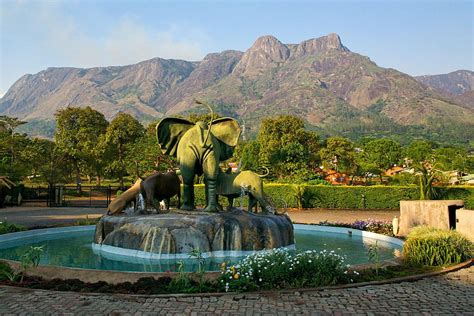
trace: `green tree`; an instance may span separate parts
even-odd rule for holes
[[[132,148],[133,143],[143,136],[144,132],[144,127],[134,118],[130,115],[122,112],[115,116],[109,125],[106,132],[105,142],[110,145],[114,154],[115,154],[116,160],[112,161],[109,166],[112,171],[117,174],[120,182],[120,186],[124,188],[124,181],[123,179],[126,173],[126,165],[125,160],[127,152]]]
[[[365,161],[366,166],[371,166],[370,169],[374,171],[374,173],[378,174],[381,182],[384,171],[399,163],[399,162],[402,157],[402,150],[401,145],[397,142],[393,140],[385,138],[374,140],[368,142],[364,147],[364,151],[361,155]]]
[[[356,168],[356,154],[354,144],[348,139],[340,137],[331,137],[326,140],[326,146],[320,150],[320,153],[323,164],[326,168],[330,168],[334,169],[339,172],[343,172],[349,174],[353,172]]]
[[[427,200],[435,199],[437,197],[437,193],[433,185],[439,174],[437,171],[437,164],[434,153],[433,146],[430,142],[423,140],[415,140],[405,149],[406,160],[408,165],[414,168],[419,179],[420,195],[420,199]]]
[[[305,130],[304,123],[301,119],[293,116],[286,115],[273,118],[268,118],[263,120],[257,137],[258,147],[258,160],[261,165],[269,168],[276,177],[281,178],[290,178],[293,180],[308,180],[314,175],[314,171],[318,165],[319,161],[319,157],[318,153],[320,145],[318,135],[313,132]],[[253,155],[257,150],[257,145],[253,144],[248,148]]]
[[[55,115],[57,123],[55,139],[57,150],[65,156],[72,163],[76,176],[76,182],[79,186],[81,182],[81,169],[85,171],[87,175],[90,175],[94,169],[94,165],[100,161],[97,152],[96,147],[99,143],[100,137],[105,133],[108,123],[103,114],[94,110],[90,107],[82,108],[77,108],[69,107],[58,111]]]

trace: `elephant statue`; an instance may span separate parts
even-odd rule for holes
[[[236,120],[231,118],[226,117],[216,119],[207,124],[201,121],[194,123],[184,119],[178,118],[165,118],[158,123],[156,127],[157,138],[163,153],[177,158],[183,181],[183,203],[180,209],[187,210],[195,210],[194,191],[194,179],[196,175],[204,175],[206,196],[206,207],[205,211],[214,212],[219,211],[216,195],[216,186],[218,175],[220,171],[219,162],[226,160],[232,157],[234,149],[238,142],[241,132],[241,130]]]
[[[160,206],[155,204],[155,200],[160,201],[166,200],[166,210],[169,210],[170,198],[177,195],[178,201],[178,205],[180,204],[181,188],[181,182],[175,171],[169,171],[165,173],[157,172],[143,179],[140,184],[140,192],[144,198],[145,204],[145,212],[150,205],[154,207],[158,210],[160,210]]]
[[[263,176],[251,171],[242,171],[236,173],[224,172],[220,172],[217,179],[217,187],[216,191],[217,195],[221,195],[227,197],[229,204],[229,208],[233,208],[233,202],[234,198],[238,198],[244,194],[249,196],[248,210],[250,213],[255,206],[256,209],[258,201],[263,211],[269,213],[275,213],[274,207],[265,199],[263,189],[263,183],[262,178]]]

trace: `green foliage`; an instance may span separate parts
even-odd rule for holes
[[[198,264],[198,270],[195,272],[198,274],[199,282],[199,289],[201,292],[203,285],[204,287],[204,275],[206,271],[205,267],[206,265],[206,261],[202,254],[202,251],[198,248],[193,248],[190,254],[190,258],[197,260]]]
[[[172,291],[172,293],[183,292],[187,290],[191,287],[191,281],[187,272],[184,271],[184,261],[181,260],[177,262],[177,264],[178,276],[173,279],[172,280],[169,285],[169,287]]]
[[[58,111],[55,115],[57,123],[55,138],[57,149],[62,155],[72,163],[76,174],[76,183],[81,184],[81,171],[88,175],[95,174],[99,177],[102,175],[104,166],[103,153],[100,149],[102,135],[105,133],[108,123],[103,114],[94,110],[90,107],[82,108],[77,108],[69,107]]]
[[[373,170],[377,173],[381,179],[384,171],[395,165],[399,163],[402,154],[401,145],[397,142],[393,140],[385,138],[370,141],[364,146],[364,150],[361,156],[364,163],[369,172]]]
[[[373,209],[398,209],[400,200],[420,200],[420,195],[419,188],[415,186],[339,186],[317,185],[304,185],[305,190],[303,203],[304,207],[309,208],[360,209],[362,208]],[[270,183],[264,183],[264,191],[266,195],[270,196],[270,199],[276,202],[278,207],[286,206],[292,208],[297,208],[298,204],[292,184]],[[435,187],[440,199],[459,199],[464,200],[466,204],[466,208],[474,209],[474,187]],[[195,193],[196,205],[205,205],[204,185],[195,185]],[[245,206],[248,199],[244,198]],[[225,203],[225,199],[219,200]]]
[[[0,281],[7,280],[14,281],[16,278],[16,274],[13,270],[7,263],[3,262],[0,261]]]
[[[321,251],[308,251],[292,255],[286,249],[275,249],[269,251],[261,252],[247,257],[235,265],[228,266],[223,267],[220,281],[222,289],[226,291],[242,291],[274,289],[292,287],[312,287],[332,285],[350,282],[350,278],[344,261],[344,257],[333,252]]]
[[[324,166],[329,169],[333,169],[339,172],[350,173],[355,169],[355,165],[356,155],[354,145],[349,139],[338,137],[331,137],[326,140],[326,146],[320,150],[320,155]]]
[[[431,266],[445,265],[459,263],[471,259],[474,255],[474,245],[466,237],[455,231],[448,231],[425,226],[421,226],[413,229],[404,244],[403,251],[405,261],[410,264],[419,264]]]
[[[20,262],[22,270],[20,283],[21,282],[23,282],[23,279],[27,270],[33,267],[37,267],[39,264],[41,256],[44,250],[44,246],[30,246],[26,252],[20,257]]]
[[[133,148],[132,144],[141,137],[142,137],[145,131],[142,125],[134,118],[130,115],[122,112],[115,116],[115,117],[106,129],[104,144],[109,147],[110,152],[108,156],[116,158],[110,160],[108,166],[108,170],[113,174],[117,175],[119,179],[121,188],[124,186],[124,177],[126,174],[126,164],[125,162],[127,153],[131,152]]]
[[[368,254],[369,262],[373,263],[375,266],[375,272],[377,276],[378,274],[381,266],[380,251],[378,245],[378,240],[376,240],[374,244],[369,246],[367,253]]]
[[[314,132],[306,131],[302,119],[287,115],[274,118],[263,119],[261,125],[256,141],[249,142],[243,145],[239,152],[244,168],[250,167],[255,170],[265,166],[270,169],[270,177],[281,179],[287,178],[296,181],[307,180],[311,179],[313,172],[318,165],[319,159],[318,153],[319,147],[319,138]]]
[[[20,225],[10,224],[5,220],[1,222],[0,223],[0,235],[10,233],[16,232],[23,231],[27,230],[26,227]]]

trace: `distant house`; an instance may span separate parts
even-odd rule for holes
[[[334,170],[330,170],[325,172],[325,176],[324,179],[330,183],[334,185],[345,185],[349,184],[350,180],[350,177],[347,175],[343,173],[338,172]]]
[[[395,166],[388,169],[384,172],[385,177],[386,176],[387,176],[391,177],[403,172],[406,169],[400,166]]]
[[[398,174],[403,173],[407,173],[414,174],[414,169],[412,168],[408,168],[400,166],[394,166],[384,171],[384,175],[390,177],[392,177]]]

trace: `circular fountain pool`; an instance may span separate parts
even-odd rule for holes
[[[44,246],[44,251],[41,257],[40,265],[59,266],[73,268],[138,272],[156,272],[177,271],[177,261],[183,260],[186,271],[195,271],[197,267],[197,261],[191,258],[178,258],[154,259],[109,253],[102,251],[98,252],[93,246],[95,226],[72,227],[45,229],[1,235],[0,240],[0,258],[5,259],[19,261],[21,257],[30,246]],[[309,225],[294,225],[295,245],[296,251],[303,250],[326,250],[345,255],[347,264],[362,264],[368,262],[367,249],[377,241],[380,252],[381,260],[394,259],[395,253],[401,250],[403,243],[398,239],[376,234],[352,229],[333,227]],[[214,256],[206,259],[208,271],[217,271],[223,261],[235,263],[249,252],[239,253],[234,251],[230,253],[220,252],[218,257]]]

